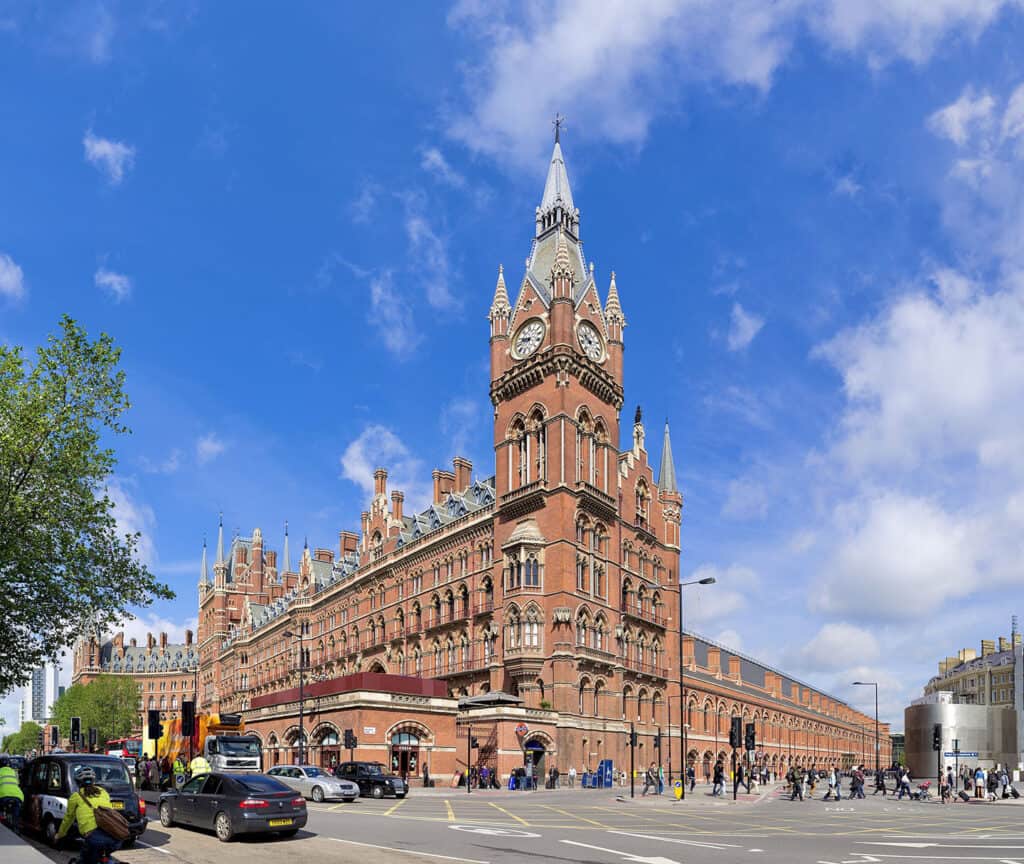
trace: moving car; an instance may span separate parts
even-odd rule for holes
[[[178,824],[214,830],[219,841],[228,842],[239,833],[261,833],[276,832],[285,837],[292,837],[306,824],[308,816],[304,797],[299,796],[278,778],[261,774],[239,774],[215,772],[191,778],[180,790],[171,790],[160,795],[159,814],[161,825],[168,827]]]
[[[351,781],[357,784],[361,795],[379,799],[393,794],[396,798],[404,798],[408,791],[408,787],[401,777],[387,774],[381,762],[351,761],[338,764],[335,769],[335,775],[342,779]]]
[[[347,802],[352,802],[360,795],[359,785],[351,781],[335,777],[319,767],[310,765],[293,765],[291,766],[275,766],[266,773],[276,778],[305,797],[317,802],[321,802],[329,798],[339,798]]]
[[[130,825],[131,836],[122,843],[122,848],[130,847],[145,830],[148,822],[145,802],[137,795],[124,762],[118,757],[95,754],[75,754],[63,753],[40,756],[28,763],[22,774],[22,784],[25,795],[22,817],[24,827],[40,833],[51,846],[56,846],[56,835],[66,811],[68,798],[79,789],[74,775],[77,769],[84,766],[92,768],[96,775],[97,783],[109,793],[113,809],[120,810]],[[76,836],[77,830],[73,826],[68,837]]]

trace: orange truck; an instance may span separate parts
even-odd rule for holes
[[[239,714],[199,714],[196,718],[196,727],[190,743],[188,735],[183,732],[180,718],[163,721],[163,735],[155,741],[148,738],[144,729],[143,752],[161,759],[166,755],[172,762],[178,757],[187,762],[191,756],[203,755],[213,771],[226,771],[235,773],[258,772],[262,771],[262,745],[259,737],[245,734],[243,720]]]

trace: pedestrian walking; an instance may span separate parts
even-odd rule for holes
[[[642,792],[642,797],[646,796],[650,788],[654,788],[657,789],[657,771],[654,762],[651,762],[644,776],[644,784]]]
[[[887,791],[885,779],[885,774],[884,770],[880,769],[875,772],[875,790],[873,795],[877,795],[879,791],[883,794],[883,798],[887,796]]]
[[[721,761],[717,761],[714,767],[713,776],[713,786],[712,797],[721,797],[724,791],[724,767]]]
[[[569,783],[569,788],[574,788],[577,774],[575,766],[570,766],[568,773]]]
[[[833,765],[829,772],[827,782],[827,790],[823,800],[830,800],[828,799],[840,800],[840,790],[837,781],[837,772]]]
[[[800,802],[804,800],[804,796],[803,792],[805,780],[803,769],[798,766],[790,768],[787,777],[791,784],[792,790],[790,800],[795,800],[799,797]]]
[[[975,788],[975,799],[984,799],[985,782],[986,778],[984,769],[979,765],[974,772]]]
[[[695,766],[691,763],[687,768],[686,774],[689,784],[689,790],[692,794],[694,790],[696,777]]]

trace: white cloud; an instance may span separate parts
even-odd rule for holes
[[[986,90],[976,95],[972,87],[967,87],[956,101],[932,114],[928,121],[929,128],[937,135],[947,138],[962,148],[977,132],[983,132],[991,128],[996,102]]]
[[[1020,84],[1014,91],[1008,101],[1006,110],[1002,119],[1001,134],[1004,139],[1014,139],[1024,135],[1024,84]]]
[[[449,15],[450,24],[477,37],[483,52],[477,63],[466,65],[465,83],[470,110],[453,114],[448,133],[474,150],[532,167],[550,144],[549,123],[556,111],[572,105],[581,135],[622,144],[642,145],[654,116],[676,108],[683,85],[692,81],[750,89],[755,95],[769,89],[779,68],[786,63],[799,33],[808,32],[828,49],[855,55],[875,69],[895,59],[924,63],[950,35],[976,37],[1011,0],[793,0],[768,4],[758,0],[571,0],[553,7],[512,4],[503,11],[490,4],[464,0]],[[559,87],[549,87],[552,69],[557,69]]]
[[[200,465],[206,464],[216,458],[224,452],[226,448],[225,444],[215,433],[211,432],[199,437],[196,442],[196,458]]]
[[[769,429],[773,425],[769,408],[756,393],[732,385],[716,391],[704,397],[704,406],[709,413],[722,413],[729,414],[756,428]]]
[[[861,664],[871,663],[878,659],[881,653],[877,637],[867,630],[844,622],[834,622],[823,625],[815,636],[796,647],[791,647],[787,656],[787,667],[797,671],[814,673],[849,670]]]
[[[84,136],[83,143],[85,158],[106,176],[111,185],[119,185],[127,172],[133,166],[136,152],[135,148],[123,142],[99,137],[93,134],[92,130],[88,130]]]
[[[117,304],[131,297],[133,285],[131,280],[127,275],[121,274],[108,270],[104,267],[100,267],[94,274],[94,281],[96,286],[104,290]]]
[[[851,198],[855,198],[859,195],[863,188],[855,179],[852,175],[845,175],[838,178],[834,184],[833,189],[835,194]]]
[[[741,651],[743,646],[743,640],[740,634],[736,629],[728,628],[719,632],[711,637],[714,641],[726,647],[737,651]]]
[[[395,289],[391,272],[386,270],[370,279],[370,309],[367,320],[379,331],[385,348],[399,359],[407,359],[416,349],[422,338],[413,318],[412,311],[408,303]]]
[[[367,496],[372,496],[374,491],[374,471],[381,466],[389,472],[388,487],[405,492],[405,512],[412,512],[425,508],[432,500],[432,482],[428,480],[423,464],[391,429],[381,424],[373,424],[366,427],[361,434],[346,447],[340,458],[341,476],[359,486]]]
[[[768,502],[767,493],[763,485],[754,481],[743,479],[736,479],[729,483],[727,498],[721,510],[722,516],[738,520],[757,519],[763,518],[767,514]]]
[[[147,642],[147,636],[151,633],[159,645],[159,638],[161,633],[166,633],[168,642],[172,644],[180,644],[185,642],[185,630],[191,630],[193,634],[193,642],[198,629],[198,618],[194,616],[183,621],[169,619],[161,616],[154,612],[149,612],[138,616],[125,620],[121,626],[113,629],[108,638],[119,632],[123,632],[125,644],[128,644],[130,639],[135,638],[139,646],[145,646]],[[198,564],[195,569],[198,573]]]
[[[443,406],[441,417],[441,431],[450,441],[452,455],[468,456],[467,449],[472,438],[484,419],[480,401],[470,398],[457,398],[451,400]]]
[[[731,321],[727,341],[729,351],[739,351],[747,348],[763,327],[764,320],[752,313],[747,313],[739,303],[734,303],[731,312]]]
[[[154,566],[157,560],[157,556],[154,539],[156,520],[153,510],[147,505],[139,501],[127,490],[125,482],[113,478],[107,485],[107,494],[114,506],[113,512],[120,534],[140,534],[137,549],[137,559],[148,567]]]
[[[23,299],[25,295],[25,285],[23,272],[20,266],[6,253],[0,253],[0,296],[12,301],[17,301]]]
[[[146,473],[170,475],[176,473],[179,469],[181,465],[182,453],[178,448],[174,448],[165,459],[155,461],[143,456],[140,460],[142,468]]]
[[[410,246],[413,275],[425,286],[427,302],[435,309],[447,309],[458,305],[457,299],[452,293],[448,250],[446,239],[439,235],[423,211],[423,203],[411,195],[406,200],[405,227]]]
[[[710,577],[716,579],[716,584],[705,586],[693,585],[683,588],[684,616],[684,628],[699,629],[721,626],[729,616],[746,608],[750,597],[758,588],[760,581],[756,573],[750,568],[736,564],[723,568],[708,564],[701,564],[683,581],[695,581]]]
[[[787,544],[790,551],[795,554],[802,554],[814,546],[817,541],[817,536],[815,532],[811,530],[801,530],[792,536]]]
[[[421,167],[439,181],[454,188],[460,189],[465,186],[465,177],[451,166],[439,148],[435,147],[423,149],[421,159]]]
[[[349,206],[353,221],[357,223],[368,223],[377,205],[381,190],[378,184],[365,180],[360,187],[359,193]]]

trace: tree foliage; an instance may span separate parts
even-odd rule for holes
[[[130,676],[101,675],[89,683],[72,685],[58,698],[53,707],[53,722],[60,727],[62,739],[69,737],[71,728],[71,717],[81,717],[81,734],[86,742],[89,728],[98,729],[98,743],[102,746],[106,741],[127,736],[139,725],[138,693],[136,681]]]
[[[32,721],[25,721],[21,726],[18,732],[10,734],[3,739],[2,749],[4,753],[19,755],[23,755],[30,751],[39,748],[39,733],[43,730],[40,725]]]
[[[120,419],[130,404],[124,389],[125,373],[118,368],[120,352],[106,334],[91,342],[82,328],[65,315],[59,335],[51,335],[30,364],[20,347],[0,346],[0,617],[5,631],[0,642],[0,694],[20,684],[47,659],[53,661],[78,638],[111,628],[130,616],[129,607],[150,605],[153,598],[174,596],[136,558],[139,535],[119,531],[107,486],[117,461],[103,440],[129,432]]]

